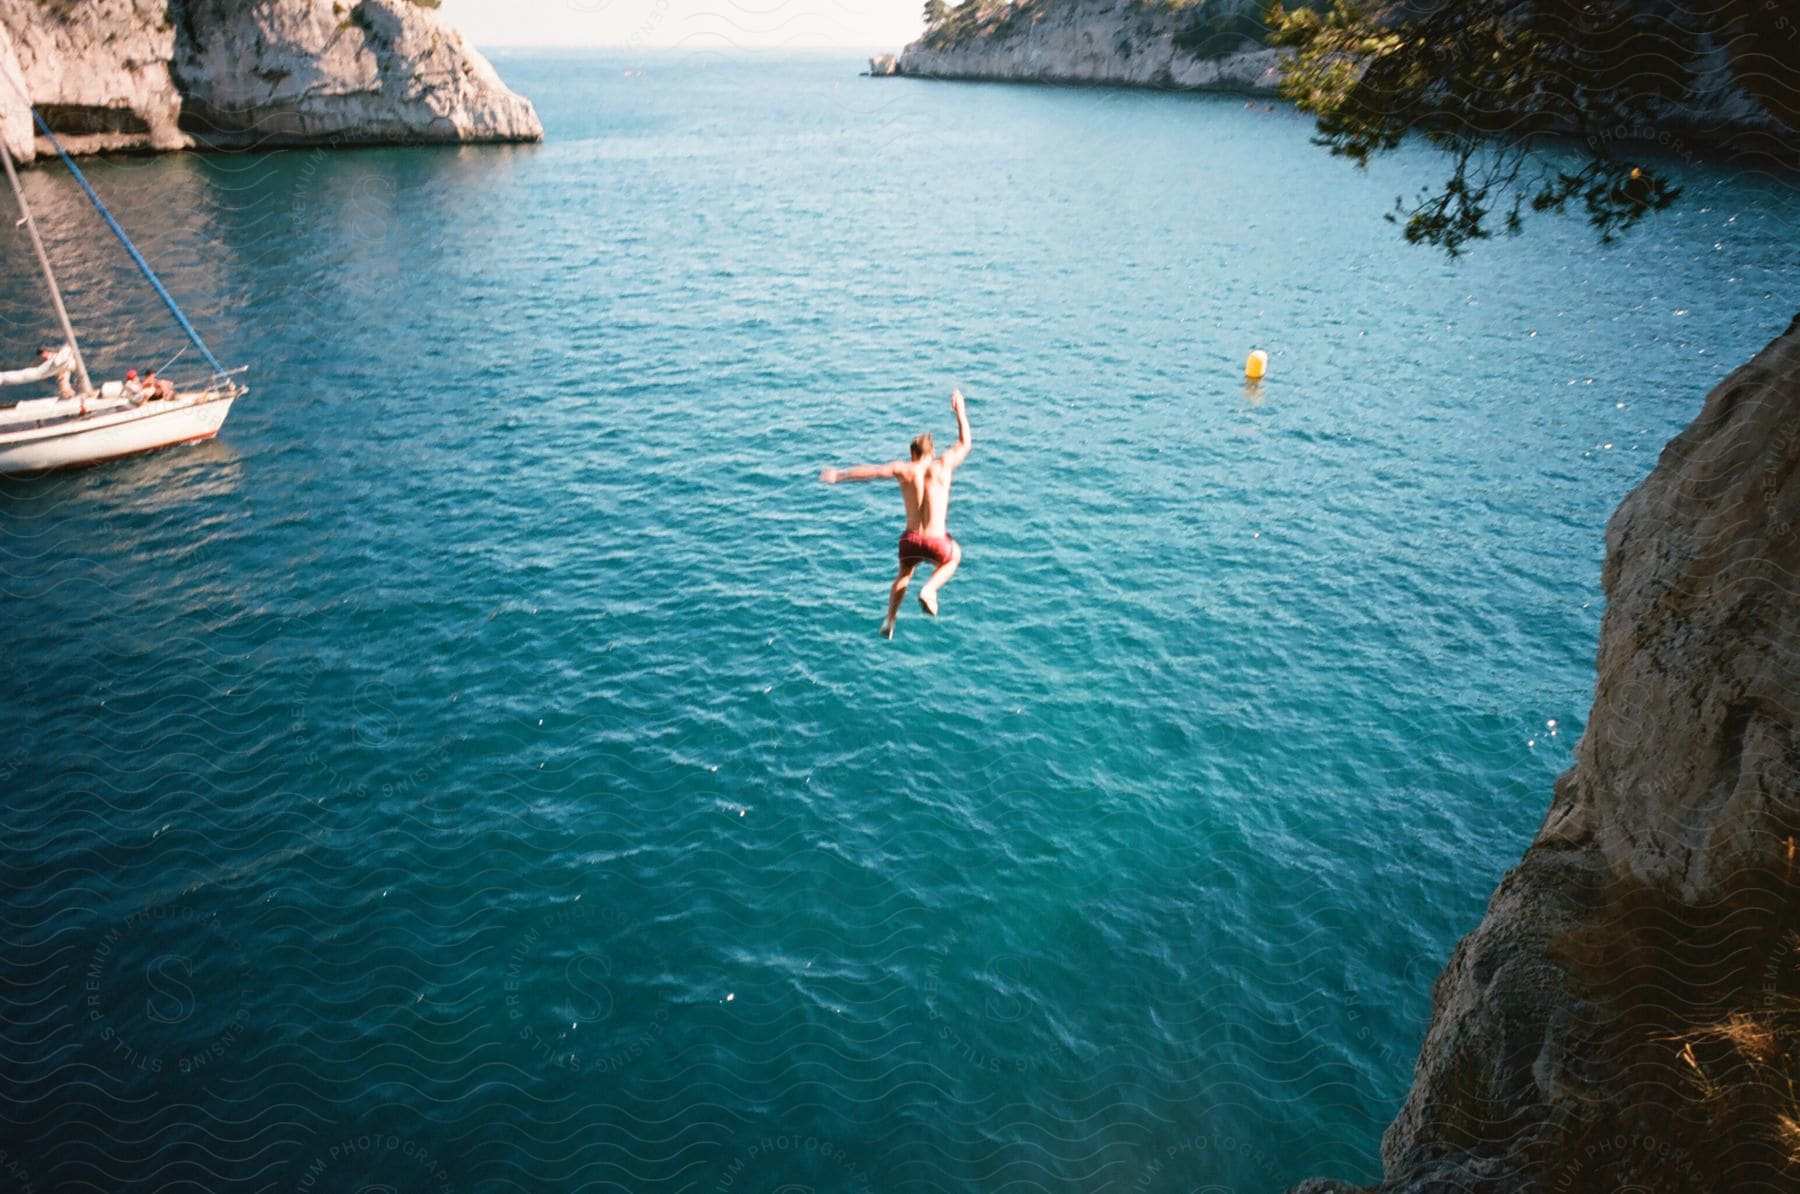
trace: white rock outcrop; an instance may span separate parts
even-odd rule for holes
[[[409,0],[115,0],[0,0],[0,65],[11,63],[34,104],[71,149],[78,152],[325,143],[329,144],[540,140],[543,132],[530,102],[508,90],[490,64],[428,6]],[[4,128],[10,145],[18,146],[10,107]]]
[[[71,148],[94,151],[122,148],[171,149],[188,144],[179,127],[181,100],[168,71],[176,34],[164,11],[170,6],[153,0],[95,0],[54,6],[33,0],[0,0],[0,35],[10,42],[27,94],[58,133],[68,132]],[[12,100],[19,98],[10,83],[5,89]]]
[[[27,101],[15,88],[24,77],[10,38],[0,27],[0,152],[7,152],[17,161],[29,160],[34,154],[34,127]]]
[[[490,64],[432,12],[409,0],[361,0],[357,3],[296,0],[247,5],[231,0],[187,0],[172,70],[184,91],[190,127],[206,142],[234,144],[280,141],[480,141],[541,139],[542,131],[530,102],[508,90]]]
[[[1278,82],[1278,68],[1283,52],[1258,46],[1252,30],[1260,25],[1258,4],[1229,0],[1178,10],[1126,0],[1073,0],[1057,4],[1031,0],[995,14],[948,44],[930,33],[907,46],[897,60],[894,74],[929,78],[1119,85],[1273,95]]]

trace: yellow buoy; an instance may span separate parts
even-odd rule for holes
[[[1268,361],[1268,355],[1265,350],[1258,349],[1250,353],[1245,365],[1245,375],[1247,379],[1253,381],[1262,379],[1267,371]]]

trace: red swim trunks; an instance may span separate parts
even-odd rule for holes
[[[902,566],[913,565],[928,561],[940,566],[947,564],[953,557],[956,546],[955,542],[949,535],[931,536],[917,531],[908,531],[899,538],[899,561]]]

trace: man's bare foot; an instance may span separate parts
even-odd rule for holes
[[[918,597],[919,603],[927,614],[934,617],[938,616],[938,607],[935,595],[925,591],[921,591]]]
[[[880,629],[881,636],[886,639],[892,639],[894,632],[894,624],[890,622],[883,624]]]

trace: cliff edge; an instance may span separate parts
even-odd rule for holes
[[[0,69],[23,86],[31,101],[72,152],[204,148],[235,149],[274,145],[542,140],[542,128],[530,102],[508,90],[490,64],[427,5],[413,0],[80,0],[0,0]],[[21,161],[50,151],[47,141],[31,138],[30,116],[13,85],[0,80],[0,137]]]
[[[1587,727],[1536,839],[1492,899],[1483,922],[1459,944],[1433,990],[1433,1013],[1408,1098],[1383,1140],[1384,1192],[1800,1189],[1800,827],[1800,317],[1786,332],[1712,391],[1697,419],[1665,448],[1655,469],[1609,522],[1595,699]],[[1313,1194],[1350,1188],[1319,1180],[1299,1188]]]

